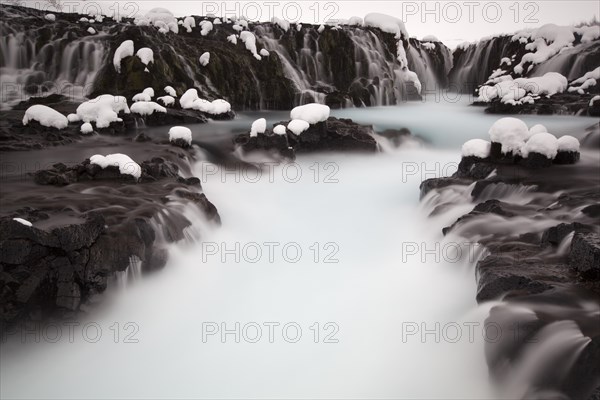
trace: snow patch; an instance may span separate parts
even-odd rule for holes
[[[143,47],[145,48],[141,48],[137,51],[136,56],[140,59],[143,64],[147,65],[151,62],[154,63],[154,59],[153,50],[147,47]]]
[[[131,40],[127,40],[122,42],[120,46],[116,49],[113,59],[113,64],[115,69],[119,74],[121,71],[121,62],[123,58],[135,55],[134,54],[134,42]]]
[[[257,53],[256,43],[256,39],[255,35],[251,32],[247,31],[244,31],[240,33],[240,38],[245,45],[246,49],[250,51],[257,60],[261,60],[261,56]]]
[[[147,116],[152,114],[156,112],[166,113],[167,112],[166,108],[154,102],[138,102],[133,104],[130,108],[131,112],[141,115]]]
[[[287,128],[289,130],[296,135],[300,135],[300,134],[308,129],[310,125],[308,122],[300,119],[293,119],[288,123]]]
[[[205,66],[209,64],[210,60],[210,54],[209,52],[205,52],[200,56],[199,61],[202,66]]]
[[[543,155],[550,159],[554,159],[556,157],[558,150],[558,142],[557,138],[553,135],[547,132],[543,132],[532,135],[522,148],[521,153],[523,157],[527,157],[531,153],[535,152]]]
[[[265,118],[261,118],[256,120],[252,123],[250,133],[250,137],[255,137],[260,133],[264,133],[266,130],[266,120]]]
[[[169,141],[172,142],[179,139],[183,140],[189,145],[191,145],[192,139],[192,132],[189,128],[180,126],[175,126],[170,128],[169,133]]]
[[[408,38],[408,33],[402,20],[385,14],[377,13],[370,13],[365,16],[364,21],[364,25],[367,26],[378,28],[385,32],[389,33],[394,34],[396,39],[400,39],[402,36]]]
[[[45,105],[33,105],[27,109],[22,121],[23,125],[27,125],[31,121],[37,121],[41,126],[52,127],[58,129],[63,129],[67,127],[69,122],[66,116],[55,110]]]
[[[488,141],[480,139],[473,139],[464,143],[462,147],[462,157],[468,157],[470,156],[482,158],[486,158],[490,155],[491,143]]]
[[[177,97],[176,90],[171,86],[167,86],[164,88],[165,94],[166,92],[169,96],[176,97]]]
[[[103,169],[104,169],[110,166],[115,166],[119,168],[119,173],[124,174],[131,175],[137,179],[141,178],[141,167],[127,155],[119,153],[111,154],[105,156],[99,155],[95,155],[89,158],[91,164],[99,165]]]
[[[46,14],[45,17],[46,20],[49,21],[54,22],[56,20],[56,16],[53,14]]]
[[[80,132],[83,134],[88,134],[93,132],[93,128],[91,124],[89,122],[85,122],[87,123],[82,124],[80,128]]]
[[[260,55],[263,57],[268,57],[270,55],[269,51],[263,48],[263,49],[260,50]]]
[[[114,96],[106,94],[98,96],[94,99],[85,102],[79,105],[76,112],[82,122],[95,122],[97,128],[106,128],[113,122],[117,122],[122,120],[118,117],[118,113],[123,112],[127,114],[130,113],[126,98],[122,96]]]
[[[12,220],[15,221],[23,225],[30,227],[32,227],[32,223],[26,220],[21,218],[16,217]]]
[[[162,96],[157,98],[157,101],[161,101],[165,106],[169,106],[174,104],[175,102],[175,98],[169,95],[165,95],[167,96]]]
[[[290,115],[291,119],[298,119],[303,120],[311,124],[315,124],[319,122],[325,121],[329,118],[330,112],[330,107],[328,106],[316,103],[308,104],[296,107],[292,109]]]
[[[283,125],[279,124],[273,128],[273,133],[274,133],[278,135],[285,135],[286,133],[286,127]]]
[[[510,117],[500,119],[493,124],[489,131],[490,138],[492,142],[500,143],[502,147],[502,153],[507,153],[511,152],[517,154],[521,149],[526,141],[529,137],[529,130],[526,124],[521,119]]]
[[[558,146],[558,151],[573,152],[578,152],[580,148],[580,144],[579,140],[574,137],[569,135],[564,135],[566,136],[559,137],[557,142]]]

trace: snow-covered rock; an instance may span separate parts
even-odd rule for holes
[[[192,28],[196,27],[196,23],[194,17],[190,16],[186,16],[188,17],[185,17],[182,23],[182,26],[186,29],[188,33],[192,32]]]
[[[594,106],[595,102],[600,101],[600,95],[597,95],[595,96],[590,100],[589,105],[590,107]]]
[[[211,102],[212,108],[210,112],[210,114],[217,115],[227,113],[231,111],[231,104],[228,102],[222,99],[216,99]]]
[[[56,16],[55,15],[50,13],[45,15],[45,19],[48,21],[54,22],[56,20]]]
[[[135,102],[147,102],[151,101],[151,97],[147,94],[145,93],[138,93],[132,97],[132,101]]]
[[[286,32],[288,31],[290,27],[290,23],[288,21],[275,17],[273,17],[271,21],[274,24],[278,25],[282,30]]]
[[[185,109],[191,109],[194,107],[193,104],[195,100],[199,99],[198,94],[196,89],[192,88],[193,89],[188,89],[181,97],[179,101],[182,108]]]
[[[263,57],[268,57],[270,55],[269,51],[264,48],[262,49],[261,49],[259,54]]]
[[[505,154],[511,152],[514,154],[518,154],[523,147],[525,142],[529,137],[529,130],[526,124],[521,119],[510,117],[500,119],[493,124],[489,131],[491,141],[501,144],[501,152]]]
[[[45,105],[33,105],[27,109],[22,121],[23,125],[27,125],[31,121],[36,121],[43,126],[59,129],[63,129],[67,127],[69,122],[66,116],[55,110]]]
[[[165,106],[170,106],[174,104],[175,102],[175,98],[171,96],[167,95],[166,96],[162,96],[157,98],[157,101],[161,101]]]
[[[308,104],[296,107],[290,111],[290,115],[291,119],[300,119],[305,121],[310,124],[314,124],[325,121],[329,118],[330,112],[330,107],[328,106],[316,103]]]
[[[256,41],[256,37],[255,36],[252,32],[246,31],[242,31],[239,36],[242,41],[245,45],[246,49],[250,51],[257,60],[261,60],[261,56],[257,53]]]
[[[97,165],[104,169],[110,166],[114,166],[118,167],[121,174],[131,175],[137,179],[141,178],[141,167],[127,155],[119,153],[111,154],[105,156],[101,155],[95,155],[90,158],[90,163]]]
[[[213,25],[221,25],[222,23],[222,22],[219,18],[215,18],[213,21]]]
[[[96,34],[96,30],[92,27],[89,27],[87,30],[87,32],[91,34],[92,35]]]
[[[143,64],[147,65],[151,62],[154,63],[154,57],[153,50],[147,47],[142,47],[144,48],[141,48],[137,51],[136,56],[140,59]]]
[[[113,59],[113,64],[115,69],[119,74],[121,71],[121,62],[123,58],[134,55],[134,44],[132,40],[127,40],[122,42],[120,46],[116,49]]]
[[[172,142],[176,140],[182,140],[188,144],[189,145],[191,145],[192,139],[192,132],[189,128],[180,126],[175,126],[169,129],[169,141]]]
[[[420,45],[424,48],[431,51],[435,51],[436,50],[436,46],[435,43],[431,42],[424,42]]]
[[[299,135],[310,127],[310,125],[307,121],[299,119],[293,119],[288,123],[287,128],[289,130],[296,135]]]
[[[596,86],[598,81],[600,81],[600,67],[593,70],[588,72],[581,77],[575,80],[571,83],[571,87],[568,88],[569,92],[577,91],[578,93],[583,94],[585,90],[593,86]]]
[[[527,96],[539,96],[544,95],[549,97],[555,94],[564,92],[568,86],[568,80],[562,75],[555,72],[549,72],[540,77],[513,79],[510,75],[503,76],[501,81],[492,86],[486,85],[479,88],[479,96],[478,101],[489,102],[499,97],[504,103],[513,102],[513,104],[522,104],[521,99]]]
[[[273,133],[274,133],[278,135],[285,135],[286,133],[286,127],[283,125],[279,124],[273,128]]]
[[[134,113],[145,116],[150,115],[156,112],[166,113],[167,112],[166,108],[154,102],[138,102],[133,104],[130,108],[131,112]]]
[[[175,89],[171,86],[166,86],[164,89],[165,93],[169,94],[168,95],[173,97],[177,97],[177,94]]]
[[[26,220],[21,218],[15,217],[13,220],[23,225],[30,227],[32,227],[32,223]]]
[[[256,137],[259,133],[263,133],[266,131],[266,127],[267,123],[265,118],[262,118],[255,120],[252,124],[250,132],[250,137]]]
[[[205,52],[200,56],[199,61],[202,66],[205,66],[209,64],[210,60],[210,54],[209,52]]]
[[[81,120],[80,119],[78,115],[74,113],[71,113],[67,115],[67,119],[69,123],[73,122],[77,122]]]
[[[566,135],[559,138],[558,137],[557,143],[557,147],[558,151],[573,152],[578,152],[580,148],[580,144],[579,140],[574,137],[569,135]]]
[[[231,43],[235,45],[237,44],[237,36],[234,34],[227,36],[227,40]]]
[[[420,40],[423,42],[440,42],[440,41],[436,36],[432,35],[426,35]]]
[[[530,153],[537,153],[543,155],[549,159],[554,159],[558,152],[558,142],[557,138],[553,135],[547,132],[542,132],[534,135],[529,138],[521,150],[521,155],[524,157],[528,157]]]
[[[548,132],[546,127],[544,125],[540,124],[536,124],[529,129],[529,135],[530,137],[538,133],[541,133]]]
[[[91,124],[89,122],[85,122],[87,123],[82,124],[80,128],[80,132],[83,134],[88,134],[93,132],[93,128]]]
[[[135,17],[134,23],[139,26],[146,26],[151,25],[158,29],[160,32],[165,34],[171,31],[178,34],[179,29],[177,20],[172,13],[168,10],[164,8],[157,7],[152,9],[147,13],[143,16]]]
[[[82,122],[95,122],[97,128],[106,128],[113,122],[117,122],[122,120],[118,117],[118,113],[123,112],[127,114],[130,113],[126,98],[122,96],[114,96],[106,94],[98,96],[94,99],[85,102],[79,105],[76,112]]]
[[[213,24],[209,21],[208,20],[204,20],[199,23],[199,27],[201,28],[201,35],[204,36],[208,35],[212,30],[213,28]]]
[[[390,16],[385,14],[375,13],[370,13],[365,16],[364,21],[365,26],[375,27],[380,29],[385,32],[389,33],[394,34],[396,39],[400,39],[402,36],[408,39],[408,35],[403,21],[395,17]]]
[[[486,158],[490,155],[491,143],[488,141],[480,139],[473,139],[464,143],[462,147],[462,157],[473,157]]]
[[[318,29],[317,28],[318,33],[322,33],[325,29],[325,25],[321,24]]]

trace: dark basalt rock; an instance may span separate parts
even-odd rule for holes
[[[553,164],[553,160],[549,158],[542,154],[535,152],[530,152],[526,158],[520,158],[519,163],[527,168],[535,169],[536,168],[545,168],[549,167]]]
[[[580,154],[579,152],[569,151],[559,151],[553,161],[554,164],[574,164],[580,160]]]
[[[233,139],[234,145],[241,147],[244,153],[250,153],[258,151],[274,152],[288,159],[295,159],[295,151],[291,148],[289,137],[292,133],[288,133],[285,135],[281,135],[275,134],[270,131],[268,131],[263,134],[259,134],[255,137],[251,137],[248,133],[240,134]]]
[[[599,218],[600,216],[600,204],[593,204],[582,209],[581,212],[593,218]]]
[[[585,279],[600,279],[600,235],[593,232],[587,233],[576,233],[573,238],[569,258],[571,267],[577,271]]]
[[[570,233],[575,232],[590,232],[593,230],[590,226],[580,223],[576,222],[574,223],[562,223],[553,227],[549,228],[543,232],[541,240],[541,244],[544,245],[558,246]]]
[[[176,125],[189,124],[204,123],[208,120],[205,115],[205,114],[195,110],[190,110],[167,108],[166,113],[156,112],[146,116],[141,116],[134,114],[137,118],[142,118],[147,126],[153,126]],[[223,116],[224,119],[232,119],[235,115],[232,113],[228,113]]]

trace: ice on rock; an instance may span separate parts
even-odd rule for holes
[[[290,113],[291,119],[298,119],[306,121],[310,124],[314,124],[325,121],[329,118],[330,112],[330,108],[329,106],[316,103],[312,103],[293,108]]]
[[[118,167],[121,174],[127,175],[131,175],[137,179],[141,178],[141,167],[127,155],[119,153],[111,154],[105,156],[99,155],[95,155],[90,158],[90,163],[97,165],[104,169],[110,166],[114,166]]]
[[[521,150],[521,156],[526,157],[531,153],[536,153],[541,154],[545,156],[550,159],[554,159],[556,157],[558,150],[558,142],[557,138],[553,135],[547,132],[542,132],[534,135],[530,137]]]
[[[489,131],[490,138],[492,142],[500,143],[502,153],[510,153],[517,154],[522,148],[525,142],[529,137],[529,130],[526,124],[521,119],[510,117],[500,119],[493,124]]]
[[[473,139],[464,143],[462,147],[462,157],[470,157],[470,156],[482,158],[486,158],[490,155],[491,143],[488,141],[480,139]]]
[[[136,56],[140,59],[143,64],[147,65],[151,62],[154,63],[154,59],[153,50],[147,47],[143,47],[145,48],[141,48],[137,51]]]
[[[166,108],[154,102],[138,102],[133,104],[130,108],[131,112],[141,115],[147,116],[152,114],[156,112],[166,113],[167,112]]]
[[[266,131],[266,127],[267,123],[265,118],[261,118],[256,120],[252,123],[250,133],[250,137],[256,137],[259,133],[263,133]]]
[[[184,141],[189,145],[191,145],[192,139],[192,132],[189,128],[180,126],[175,126],[169,129],[169,141],[172,142],[176,140],[180,139]]]
[[[209,52],[205,52],[200,56],[199,61],[202,66],[205,66],[209,64],[210,60],[210,54]]]
[[[286,133],[286,127],[283,125],[279,124],[273,128],[273,133],[274,133],[278,135],[285,135]]]
[[[88,134],[93,132],[93,128],[91,124],[89,122],[85,122],[87,123],[82,124],[80,128],[80,132],[83,134]]]
[[[574,137],[569,135],[567,135],[560,137],[557,141],[558,151],[573,152],[578,152],[580,148],[580,144],[579,140]]]
[[[37,121],[41,126],[52,127],[58,129],[63,129],[67,127],[69,122],[66,116],[55,110],[47,106],[38,104],[29,107],[26,111],[22,121],[23,125],[27,125],[31,121]]]
[[[119,74],[121,71],[121,62],[123,58],[134,55],[134,44],[132,40],[127,40],[122,42],[120,46],[116,49],[113,59],[113,64],[115,69]]]
[[[94,99],[85,102],[78,106],[76,112],[82,122],[95,122],[97,128],[107,128],[112,122],[116,122],[122,120],[118,117],[118,113],[123,112],[127,114],[130,113],[126,98],[122,96],[114,96],[106,94],[98,96]]]
[[[287,128],[289,130],[296,135],[299,135],[310,127],[310,124],[306,121],[299,119],[293,119],[288,123]]]

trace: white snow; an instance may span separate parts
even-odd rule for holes
[[[589,105],[591,108],[595,103],[596,101],[600,100],[600,95],[597,95],[595,96],[590,100]]]
[[[96,30],[92,27],[89,27],[87,30],[87,32],[91,34],[92,35],[96,34]]]
[[[183,140],[189,145],[191,145],[192,139],[192,132],[189,128],[180,126],[175,126],[170,128],[169,133],[169,141],[172,142],[178,139],[182,139]]]
[[[529,130],[526,124],[522,120],[511,117],[506,117],[498,120],[493,124],[489,131],[490,138],[492,142],[500,143],[502,147],[502,153],[512,152],[516,154],[520,151],[529,136]]]
[[[559,138],[558,139],[558,151],[573,152],[578,152],[580,148],[580,144],[579,140],[574,137],[569,135],[566,135]]]
[[[199,61],[202,66],[205,66],[209,64],[210,60],[210,54],[209,52],[205,52],[200,56]]]
[[[473,139],[464,143],[462,147],[462,157],[467,157],[472,156],[482,158],[486,158],[490,155],[491,143],[488,141],[480,139]]]
[[[199,25],[201,29],[201,35],[204,36],[208,35],[209,32],[212,31],[213,27],[213,25],[210,21],[206,20],[204,20],[200,22]]]
[[[300,135],[300,134],[308,129],[310,125],[308,122],[300,119],[293,119],[288,123],[287,128],[289,130],[296,135]]]
[[[521,153],[523,157],[527,157],[532,152],[538,153],[543,155],[550,159],[554,159],[556,157],[558,150],[558,142],[557,138],[553,135],[547,132],[543,132],[532,135],[522,148]]]
[[[235,45],[237,44],[237,36],[234,34],[227,36],[227,40]]]
[[[147,13],[143,16],[137,17],[135,18],[134,23],[139,26],[146,26],[151,25],[158,29],[161,33],[165,34],[171,31],[178,34],[179,28],[177,20],[171,12],[167,9],[158,7],[152,9]]]
[[[600,82],[600,67],[597,68],[584,74],[583,76],[571,82],[571,87],[569,88],[569,92],[576,91],[581,94],[584,94],[584,90],[596,85],[599,80]]]
[[[529,135],[530,137],[538,133],[541,133],[548,132],[546,127],[544,125],[540,124],[536,124],[529,129]]]
[[[456,46],[455,50],[465,50],[469,48],[472,44],[471,42],[465,41],[460,43]]]
[[[322,23],[317,30],[319,32],[317,33],[322,33],[325,29],[325,27]]]
[[[88,134],[93,132],[93,128],[91,124],[89,122],[85,122],[87,123],[82,124],[80,128],[80,132],[83,134]]]
[[[46,20],[53,22],[56,20],[56,16],[55,15],[50,13],[51,14],[46,14],[45,17]]]
[[[141,48],[137,51],[136,56],[140,59],[143,64],[147,65],[151,62],[154,63],[154,59],[153,50],[147,47],[143,47],[145,48]]]
[[[316,103],[308,104],[296,107],[290,111],[290,115],[291,119],[300,119],[305,121],[311,124],[315,124],[324,121],[328,119],[330,114],[330,107],[328,106]]]
[[[407,82],[412,82],[414,86],[418,93],[421,93],[422,86],[417,74],[415,72],[411,71],[407,68],[403,71],[404,81]]]
[[[196,89],[192,88],[187,90],[180,98],[180,104],[182,108],[187,109],[194,109],[211,114],[216,115],[229,112],[231,109],[231,105],[226,101],[222,99],[217,99],[211,102],[204,99],[200,99]]]
[[[252,124],[250,132],[250,137],[256,137],[259,133],[263,133],[266,131],[266,127],[267,123],[265,118],[262,118],[255,120]]]
[[[584,26],[577,28],[575,28],[575,32],[582,36],[581,41],[583,43],[588,43],[600,38],[600,25],[592,25],[590,26]]]
[[[274,133],[278,135],[285,135],[286,133],[286,127],[283,125],[279,124],[273,128],[273,133]]]
[[[109,166],[117,166],[121,174],[126,174],[131,175],[137,179],[139,179],[141,175],[141,167],[127,155],[119,153],[111,154],[105,156],[99,155],[95,155],[89,158],[91,164],[99,165],[103,170]]]
[[[89,100],[79,105],[76,111],[81,121],[86,122],[95,122],[97,128],[104,128],[109,126],[111,122],[114,122],[122,120],[118,116],[118,112],[130,113],[126,98],[122,96],[114,96],[106,94],[96,97],[95,99]]]
[[[423,42],[440,42],[440,41],[436,36],[432,35],[426,35],[420,40]]]
[[[191,88],[193,89],[188,89],[181,97],[179,101],[182,108],[185,109],[192,109],[193,107],[193,102],[198,99],[199,99],[197,91],[195,88]]]
[[[22,224],[23,225],[30,227],[32,227],[32,223],[26,220],[21,218],[15,217],[13,220]]]
[[[362,26],[363,24],[363,18],[357,16],[353,16],[348,20],[347,25],[352,26]]]
[[[80,119],[78,115],[74,113],[71,113],[67,115],[67,119],[69,123],[72,122],[76,122],[80,121]]]
[[[234,30],[239,32],[243,30],[243,27],[239,25],[235,24],[232,27]]]
[[[67,127],[69,122],[66,116],[55,110],[47,106],[43,105],[33,105],[27,109],[24,116],[22,121],[23,125],[27,125],[31,121],[35,121],[39,122],[42,126],[51,127],[58,129],[62,129]]]
[[[290,23],[288,21],[275,17],[273,17],[271,21],[274,24],[278,25],[282,30],[287,32],[288,31],[290,27]]]
[[[262,49],[261,49],[259,54],[264,57],[268,57],[270,55],[269,51],[264,48]]]
[[[516,105],[521,103],[518,101],[530,94],[536,96],[545,95],[549,97],[557,93],[562,93],[567,89],[568,83],[567,79],[561,74],[554,72],[549,72],[540,77],[512,79],[509,75],[503,76],[501,81],[492,86],[487,85],[480,87],[478,101],[483,101],[488,102],[496,98],[500,98],[504,102],[514,100]]]
[[[403,21],[397,18],[385,14],[375,13],[370,13],[365,16],[364,21],[365,26],[375,27],[380,29],[385,32],[394,34],[396,39],[400,39],[403,35],[406,39],[409,36],[404,25]]]
[[[138,93],[132,97],[132,101],[135,102],[147,102],[151,101],[151,97],[147,94],[145,93]]]
[[[157,98],[157,100],[162,102],[165,106],[169,106],[174,104],[175,102],[175,98],[171,96],[167,95],[166,96],[162,96]]]
[[[250,51],[254,56],[257,60],[261,60],[261,56],[257,53],[256,43],[256,39],[255,35],[251,32],[247,31],[244,31],[240,33],[240,38],[245,45],[246,49]]]
[[[113,59],[113,64],[115,69],[119,74],[121,71],[121,60],[126,57],[134,55],[134,42],[131,40],[127,40],[122,42],[120,46],[116,49]]]
[[[512,64],[512,60],[510,59],[511,58],[505,57],[501,59],[500,64],[502,66],[504,64],[508,66],[511,66]]]
[[[190,16],[188,16],[184,18],[182,25],[186,29],[188,33],[192,32],[192,28],[196,27],[196,23],[194,17]]]
[[[215,115],[231,112],[231,107],[230,103],[222,99],[216,99],[218,100],[213,100],[211,103],[212,107],[211,111],[208,112],[212,114]]]
[[[222,22],[219,18],[215,18],[213,21],[213,25],[221,25],[222,23]]]
[[[151,87],[147,87],[149,88],[145,88],[142,93],[143,93],[147,95],[151,98],[154,97],[155,94],[153,88]]]
[[[138,102],[133,104],[130,108],[131,112],[145,116],[150,115],[156,112],[166,113],[167,112],[166,108],[154,102]]]
[[[424,42],[420,45],[424,48],[428,50],[433,51],[436,49],[436,45],[432,42]]]
[[[302,29],[302,24],[300,23],[299,22],[296,26],[297,31],[300,32]]]
[[[171,86],[166,86],[164,89],[165,93],[173,97],[177,97],[176,90]]]
[[[85,17],[81,17],[79,20],[79,22],[89,22],[89,19]]]

